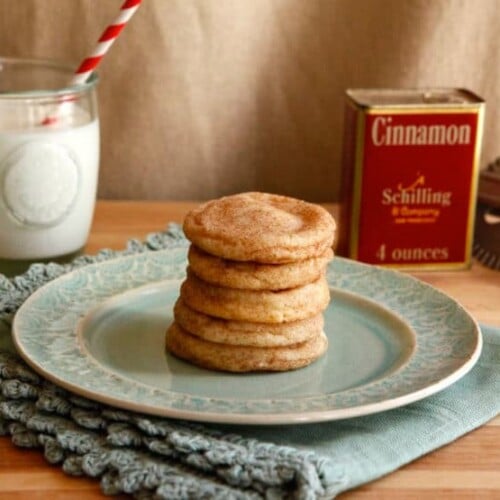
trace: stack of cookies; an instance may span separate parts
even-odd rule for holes
[[[203,367],[233,372],[262,371],[283,371],[306,366],[318,358],[326,351],[328,343],[323,330],[323,312],[330,300],[325,274],[327,264],[333,257],[332,246],[336,224],[329,213],[320,206],[288,197],[256,192],[229,196],[203,204],[189,213],[184,221],[184,232],[192,244],[189,250],[187,276],[181,287],[181,293],[174,309],[174,322],[167,331],[166,342],[167,349],[178,357]]]

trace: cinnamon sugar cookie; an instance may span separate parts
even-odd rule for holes
[[[192,335],[174,322],[167,331],[166,338],[166,344],[167,350],[176,356],[199,366],[211,369],[234,372],[265,371],[282,371],[295,369],[306,366],[320,357],[327,349],[328,341],[324,333],[320,332],[308,341],[290,346],[272,347],[258,347],[240,346],[217,343],[204,340]]]
[[[203,313],[220,318],[245,321],[268,323],[278,323],[303,319],[316,315],[326,308],[330,298],[328,285],[325,277],[321,276],[318,280],[300,287],[280,291],[232,289],[209,284],[195,276],[188,268],[187,278],[181,286],[181,297],[190,308]]]
[[[326,210],[318,205],[285,196],[256,192],[249,192],[225,197],[207,202],[189,212],[185,219],[183,227],[187,237],[193,244],[211,254],[231,260],[276,264],[297,261],[321,256],[332,246],[335,229],[334,219]]]
[[[300,286],[317,280],[325,271],[327,264],[333,257],[333,252],[330,247],[320,256],[283,264],[262,264],[251,262],[232,261],[211,255],[191,244],[188,255],[188,259],[191,270],[200,278],[207,282],[217,285],[232,288],[255,290],[280,290]]]
[[[323,331],[324,321],[322,312],[328,305],[330,297],[326,276],[326,266],[333,256],[332,247],[336,223],[329,213],[320,206],[288,197],[264,193],[252,192],[225,197],[202,204],[187,215],[183,226],[186,236],[192,243],[189,251],[187,277],[181,287],[180,296],[174,308],[174,322],[166,332],[166,347],[173,355],[203,367],[234,372],[291,370],[308,365],[322,355],[327,349],[328,341]]]
[[[318,314],[308,319],[282,323],[275,323],[271,324],[221,319],[198,312],[188,307],[180,297],[174,307],[175,322],[183,329],[193,335],[204,340],[221,344],[254,346],[255,347],[270,347],[292,345],[306,341],[317,335],[323,330],[324,323],[323,314]]]

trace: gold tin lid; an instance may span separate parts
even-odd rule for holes
[[[411,108],[420,107],[428,109],[433,107],[454,109],[471,107],[476,108],[484,103],[483,99],[474,93],[466,89],[454,88],[432,88],[410,89],[347,89],[346,94],[355,104],[364,108]]]

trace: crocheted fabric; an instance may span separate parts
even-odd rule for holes
[[[30,369],[17,354],[3,349],[0,353],[0,434],[9,435],[16,446],[42,449],[48,462],[60,465],[66,473],[100,478],[102,491],[107,494],[128,493],[138,498],[185,499],[222,498],[226,499],[281,498],[310,499],[333,495],[344,479],[329,460],[312,453],[221,432],[212,427],[187,422],[147,416],[110,407],[73,394],[45,380]],[[83,256],[68,264],[35,264],[23,275],[9,279],[0,274],[0,322],[9,327],[16,311],[28,296],[42,285],[76,268],[125,255],[188,245],[179,225],[172,225],[164,232],[152,234],[143,242],[131,240],[124,251],[104,250],[93,256]]]

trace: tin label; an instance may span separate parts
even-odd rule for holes
[[[359,208],[357,242],[354,249],[355,257],[362,261],[375,264],[406,266],[436,263],[462,263],[468,260],[471,225],[471,208],[475,170],[476,143],[479,116],[477,112],[407,112],[389,113],[379,112],[365,114],[363,147],[362,151],[360,181],[358,186]]]

